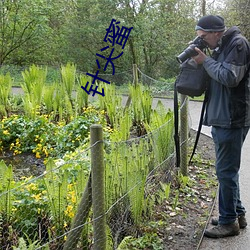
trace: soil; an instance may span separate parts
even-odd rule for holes
[[[45,169],[45,166],[43,162],[44,159],[37,159],[34,154],[30,153],[24,153],[17,155],[14,156],[12,152],[8,152],[3,155],[0,156],[0,160],[4,160],[7,166],[8,165],[12,165],[14,174],[14,177],[16,181],[20,179],[20,177],[24,177],[22,176],[28,177],[32,175],[33,176],[38,176],[44,173]]]
[[[178,183],[175,188],[179,189],[179,198],[177,207],[173,210],[173,202],[167,202],[162,206],[158,207],[158,211],[160,211],[166,215],[167,227],[161,228],[159,230],[158,235],[161,235],[164,243],[164,250],[193,250],[198,249],[202,241],[204,231],[214,206],[217,192],[217,185],[218,185],[215,173],[214,162],[215,162],[214,145],[212,139],[205,135],[201,134],[197,148],[196,155],[193,164],[189,165],[188,175],[191,180],[190,184],[188,183],[184,189]],[[190,145],[192,147],[196,132],[191,131],[191,137],[192,139]],[[176,196],[175,192],[169,200],[174,200]]]

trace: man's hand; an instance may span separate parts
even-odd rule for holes
[[[207,56],[198,48],[196,46],[195,49],[198,54],[197,56],[192,57],[196,62],[198,64],[203,64],[203,63]]]

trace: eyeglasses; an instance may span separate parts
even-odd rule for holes
[[[210,34],[215,32],[207,32],[199,36],[200,38],[204,39]]]

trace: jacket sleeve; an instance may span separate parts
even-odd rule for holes
[[[228,52],[225,54],[223,59],[219,57],[219,62],[210,57],[207,57],[204,62],[203,65],[208,74],[212,78],[217,82],[228,87],[237,87],[240,82],[243,78],[247,71],[249,66],[250,55],[249,51],[249,47],[246,41],[242,38],[237,38],[239,39],[235,39],[227,49]],[[224,60],[221,63],[220,60]]]

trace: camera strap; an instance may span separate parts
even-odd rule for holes
[[[178,94],[176,86],[176,82],[175,81],[174,88],[174,126],[175,130],[174,139],[175,143],[176,157],[176,167],[179,168],[180,166],[180,147],[179,130],[179,115],[178,108],[179,110],[178,101]]]

